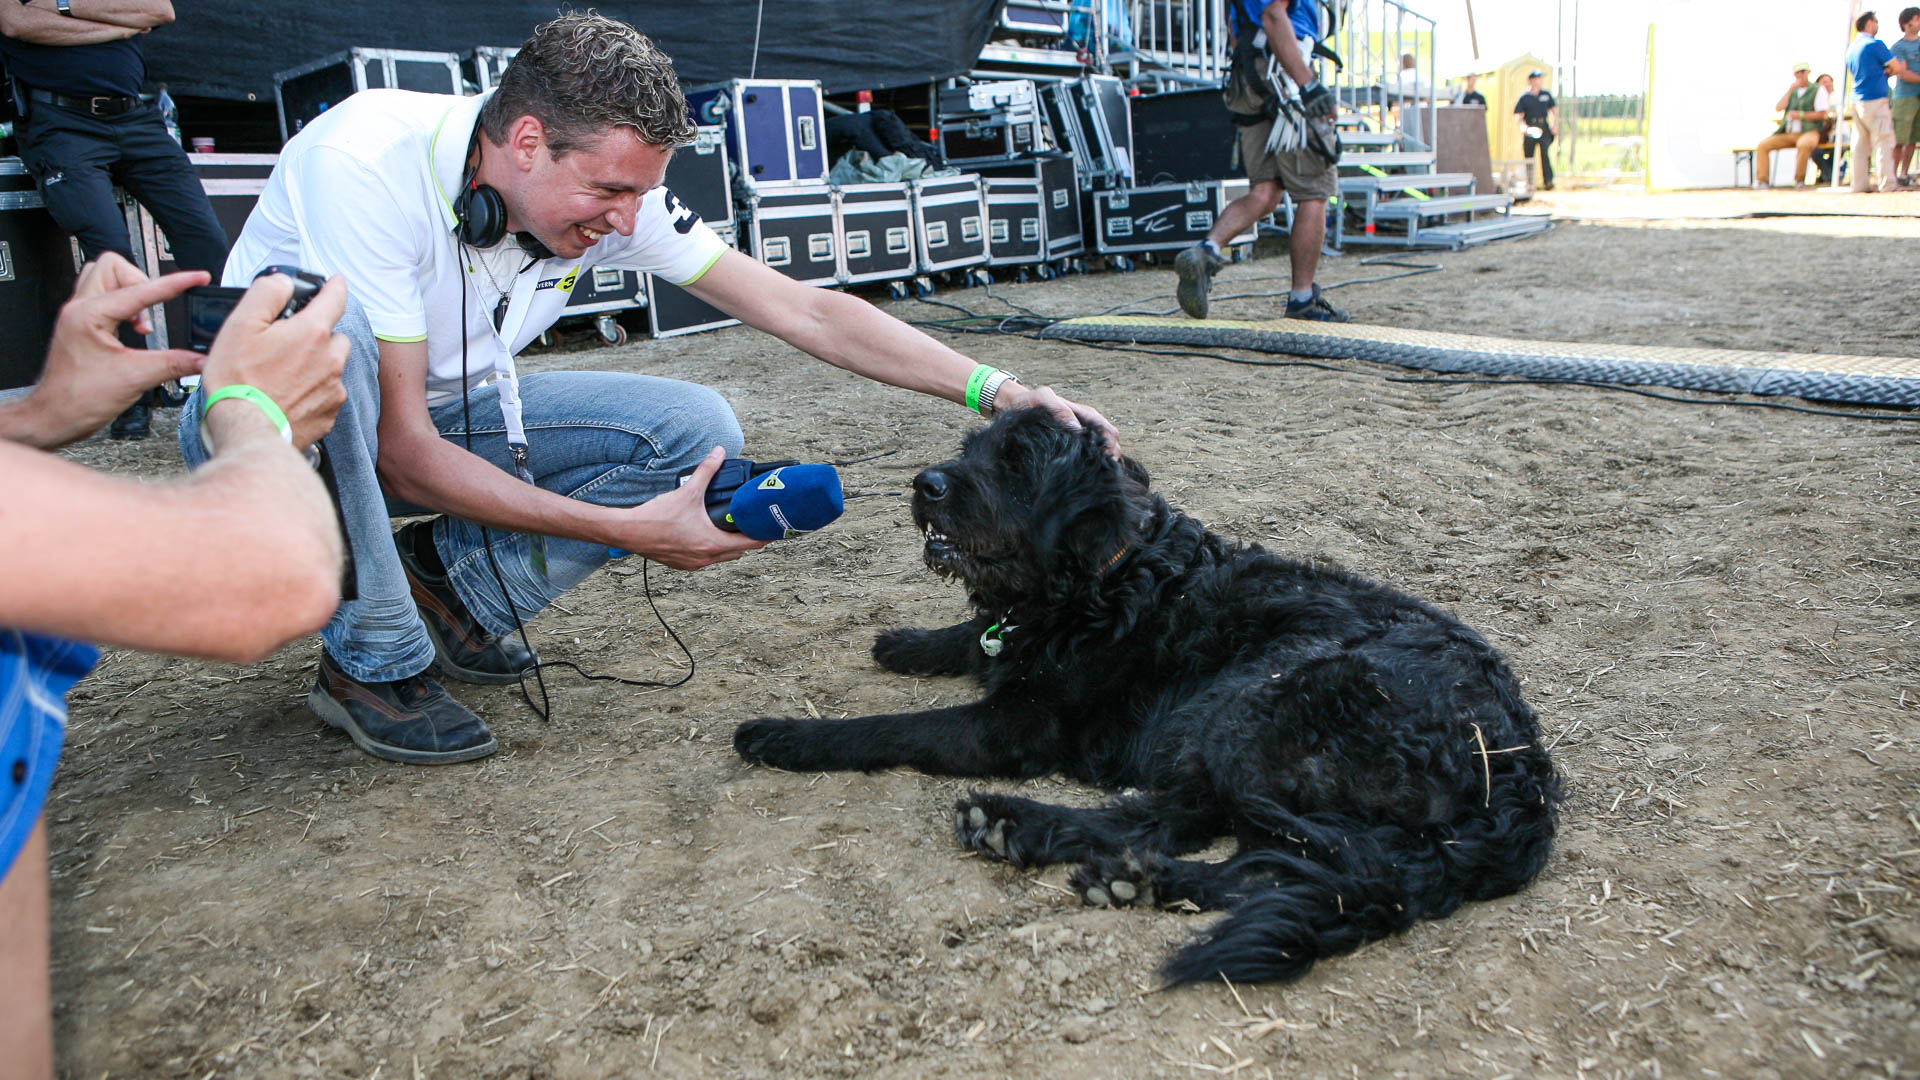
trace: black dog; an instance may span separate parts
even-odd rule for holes
[[[1075,861],[1071,884],[1091,904],[1189,905],[1233,913],[1166,963],[1168,980],[1293,980],[1313,964],[1474,901],[1517,892],[1543,867],[1554,832],[1559,781],[1505,659],[1477,633],[1431,605],[1364,578],[1225,541],[1149,492],[1147,474],[1130,459],[1112,460],[1096,432],[1067,430],[1042,410],[1008,415],[968,438],[962,456],[918,475],[913,507],[929,567],[965,583],[978,615],[957,627],[885,631],[872,650],[882,667],[917,676],[973,674],[987,690],[980,702],[923,712],[839,721],[760,719],[739,727],[734,746],[746,760],[793,770],[871,770],[906,765],[937,775],[1025,778],[1054,771],[1110,789],[1136,789],[1096,809],[1071,808],[980,792],[958,802],[954,820],[964,846],[1020,867]],[[1238,852],[1220,863],[1176,859],[1231,833]]]

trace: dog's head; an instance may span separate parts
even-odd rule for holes
[[[967,437],[960,456],[921,472],[914,480],[913,518],[925,537],[924,561],[938,574],[959,578],[982,608],[1004,608],[1039,601],[1058,603],[1082,591],[1122,558],[1140,536],[1150,509],[1147,474],[1134,460],[1109,456],[1101,434],[1094,429],[1071,430],[1041,408],[1007,413]]]

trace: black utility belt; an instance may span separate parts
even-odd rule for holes
[[[144,105],[144,100],[137,96],[112,95],[72,96],[35,88],[26,91],[30,101],[51,104],[61,108],[98,117],[109,117],[122,115]]]

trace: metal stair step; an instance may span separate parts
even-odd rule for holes
[[[1525,235],[1547,229],[1552,223],[1546,216],[1526,215],[1503,215],[1472,222],[1421,229],[1419,236],[1422,243],[1443,241],[1459,247],[1515,236]]]
[[[1338,163],[1340,168],[1358,168],[1364,166],[1379,168],[1393,168],[1432,167],[1437,155],[1431,151],[1380,151],[1364,153],[1343,153]]]
[[[1344,147],[1376,147],[1399,146],[1399,135],[1393,132],[1355,131],[1341,130],[1339,134]]]
[[[1416,173],[1376,177],[1368,175],[1340,177],[1339,187],[1343,192],[1363,194],[1370,189],[1384,193],[1411,189],[1432,190],[1448,189],[1471,186],[1475,183],[1475,176],[1467,173]]]
[[[1483,210],[1503,210],[1512,205],[1512,198],[1504,194],[1476,194],[1448,196],[1428,199],[1402,198],[1385,201],[1376,204],[1373,211],[1375,218],[1392,218],[1396,219],[1423,218]]]

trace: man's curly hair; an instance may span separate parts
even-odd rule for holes
[[[521,116],[532,115],[543,124],[548,150],[556,157],[591,144],[614,127],[631,127],[645,143],[677,147],[693,142],[696,133],[671,61],[650,39],[628,24],[589,11],[564,14],[535,28],[504,72],[498,88],[481,112],[481,123],[488,139],[497,145],[505,142],[510,125]]]

